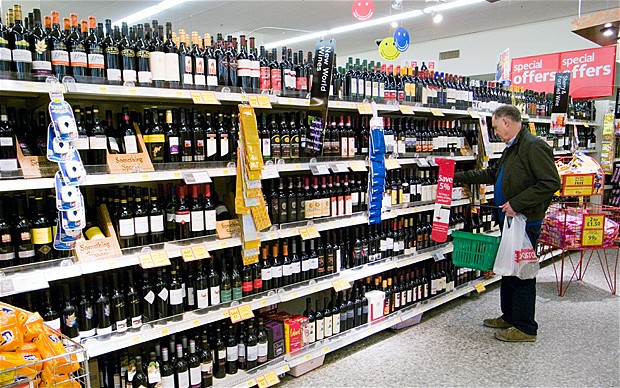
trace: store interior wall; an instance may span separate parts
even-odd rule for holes
[[[482,74],[494,74],[500,53],[509,47],[511,57],[520,57],[550,53],[598,47],[596,44],[571,32],[571,22],[574,17],[570,17],[492,30],[448,38],[416,43],[414,20],[405,24],[405,28],[409,28],[411,32],[412,42],[408,50],[392,63],[400,65],[413,60],[422,61],[436,61],[438,70],[449,73],[460,74],[468,76]],[[356,53],[351,57],[377,61],[385,63],[377,50]],[[460,50],[460,58],[438,61],[439,53],[452,50]],[[460,20],[449,20],[453,17],[444,16],[442,23],[464,22]],[[348,56],[337,58],[339,67],[345,65]],[[436,28],[442,28],[440,23]],[[380,37],[368,37],[374,39]]]

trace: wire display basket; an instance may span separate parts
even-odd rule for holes
[[[90,387],[87,356],[85,348],[67,337],[54,331],[50,331],[49,335],[53,341],[60,341],[64,346],[66,353],[43,359],[36,359],[30,363],[26,363],[0,370],[0,387],[15,388],[45,388],[49,387],[72,388]],[[8,352],[0,354],[0,362],[9,363],[11,355],[27,360],[28,356],[20,356],[20,352]]]
[[[551,204],[547,212],[541,231],[539,242],[565,250],[573,250],[602,249],[616,247],[620,229],[620,208],[611,206],[591,203],[559,202]]]

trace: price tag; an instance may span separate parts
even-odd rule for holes
[[[480,116],[479,112],[472,110],[470,110],[469,113],[471,117],[475,119],[479,119],[480,117]]]
[[[269,165],[265,165],[262,172],[262,179],[272,179],[277,178],[280,176],[277,167],[277,165],[273,164]]]
[[[211,92],[201,92],[201,96],[204,101],[204,104],[208,104],[221,105],[220,101],[216,97],[215,93]]]
[[[171,265],[171,263],[165,251],[156,251],[151,254],[152,259],[155,266],[156,267],[166,266]]]
[[[445,116],[443,112],[440,109],[436,108],[430,108],[430,111],[433,115],[434,116],[442,117]]]
[[[198,319],[196,319],[192,321],[192,325],[195,327],[199,326],[200,322]]]
[[[186,262],[192,261],[196,259],[193,252],[191,248],[184,248],[180,250],[182,251],[181,252],[183,260]]]
[[[176,179],[181,179],[182,177],[182,175],[180,171],[177,171],[173,173],[173,178]]]
[[[275,372],[276,371],[272,371],[264,375],[265,378],[268,385],[268,386],[272,386],[278,384],[280,381],[278,377]]]
[[[479,283],[475,285],[475,289],[477,292],[478,293],[484,292],[486,289],[483,283]]]
[[[269,385],[266,380],[265,376],[260,376],[256,378],[256,381],[259,388],[265,388],[269,387]]]
[[[264,95],[259,95],[258,98],[259,108],[266,109],[271,109],[272,107],[271,103],[268,96]]]
[[[312,225],[304,228],[300,228],[299,230],[299,234],[302,238],[304,240],[312,239],[321,237],[316,226]]]
[[[405,115],[414,115],[414,112],[411,106],[407,105],[400,105],[399,108],[401,113]]]
[[[247,305],[243,305],[238,308],[242,320],[244,320],[249,319],[254,317],[254,315],[253,311],[250,306],[250,305],[245,304]]]
[[[300,237],[301,235],[302,240],[307,240],[311,239],[310,234],[307,228],[299,228],[298,230]]]
[[[247,386],[250,388],[256,385],[257,385],[257,383],[256,379],[253,378],[247,381]]]
[[[249,105],[253,108],[259,108],[259,104],[258,97],[257,95],[252,95],[248,97],[248,99]]]
[[[161,330],[161,334],[164,336],[168,335],[170,332],[168,328],[164,328]]]
[[[205,172],[183,173],[182,175],[183,179],[186,184],[196,184],[211,183],[212,181],[211,177],[209,176],[208,172],[204,171]]]
[[[191,92],[190,95],[194,104],[206,104],[200,92]]]
[[[351,288],[351,284],[345,279],[338,279],[340,280],[333,281],[332,284],[336,292],[338,292]]]
[[[372,115],[373,113],[372,107],[370,103],[361,103],[357,105],[357,106],[359,114],[365,115],[364,114],[368,115]]]
[[[210,257],[210,255],[204,245],[200,245],[191,248],[193,254],[197,260],[205,259],[206,258]]]
[[[364,161],[349,161],[348,164],[350,169],[354,172],[363,172],[367,171],[366,164],[366,162]]]
[[[329,165],[331,169],[334,173],[344,173],[349,172],[349,170],[346,164],[341,162],[342,163],[330,163],[330,165]]]
[[[312,165],[311,164],[310,169],[313,175],[326,175],[330,174],[328,167],[324,164],[318,164],[316,165]]]
[[[137,335],[132,337],[132,342],[135,344],[137,344],[141,342],[142,340],[141,336]]]
[[[232,323],[236,323],[241,321],[242,319],[238,308],[236,307],[228,309],[229,315]]]
[[[585,128],[589,128],[589,124],[587,122],[583,122],[581,123]]]
[[[139,256],[139,261],[140,265],[143,269],[147,269],[155,267],[153,260],[150,254],[144,254]]]
[[[582,240],[582,246],[599,246],[603,245],[603,241],[605,220],[605,215],[584,215],[582,225],[583,223]]]
[[[397,159],[385,159],[385,166],[386,170],[388,170],[397,169],[401,167]]]

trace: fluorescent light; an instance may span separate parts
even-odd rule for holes
[[[379,25],[387,24],[416,17],[421,15],[430,13],[432,10],[441,11],[456,8],[486,1],[487,0],[457,0],[449,3],[445,3],[435,6],[426,8],[423,10],[414,10],[374,19],[318,32],[301,35],[296,37],[265,44],[266,49],[281,46],[288,46],[292,44],[315,39],[322,37],[329,37],[338,34],[362,29]]]
[[[132,24],[137,22],[148,18],[156,14],[168,9],[184,3],[189,0],[163,0],[157,4],[146,8],[118,20],[112,24],[121,26],[120,25],[124,22],[128,24]]]

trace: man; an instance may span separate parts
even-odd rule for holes
[[[553,195],[562,185],[554,161],[552,149],[541,139],[531,134],[526,128],[522,128],[520,111],[515,106],[505,105],[495,110],[492,120],[495,133],[507,146],[498,162],[488,169],[469,171],[455,174],[455,182],[483,184],[495,184],[494,199],[500,210],[500,219],[502,223],[505,216],[513,217],[519,212],[527,217],[526,232],[534,248],[539,237],[543,218]],[[494,334],[497,339],[508,342],[535,342],[538,326],[535,317],[536,279],[522,280],[514,276],[504,276],[501,285],[501,317],[483,320],[484,325],[492,328],[505,329]]]

